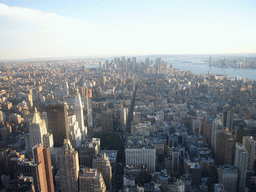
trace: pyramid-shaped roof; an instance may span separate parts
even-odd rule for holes
[[[34,124],[38,124],[42,121],[39,114],[38,113],[36,108],[35,107],[34,117],[33,115],[32,123]]]

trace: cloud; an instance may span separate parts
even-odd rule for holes
[[[255,31],[245,29],[234,26],[215,24],[214,25],[202,23],[162,23],[160,24],[147,22],[147,24],[135,24],[127,26],[108,26],[79,21],[65,16],[58,15],[54,13],[45,13],[40,11],[27,8],[15,7],[10,7],[4,4],[0,4],[0,25],[5,23],[5,27],[0,27],[0,58],[4,58],[8,59],[19,58],[48,57],[79,56],[115,55],[124,54],[150,54],[207,53],[220,53],[220,51],[228,53],[247,52],[255,52],[255,39],[254,37]],[[138,23],[134,21],[129,23]]]
[[[12,18],[21,19],[25,21],[36,23],[38,23],[39,20],[41,25],[42,24],[49,22],[50,18],[53,16],[57,16],[56,14],[48,13],[44,13],[38,10],[29,9],[29,8],[14,7],[10,7],[4,4],[0,4],[0,15]]]
[[[6,27],[4,29],[10,33],[9,35],[3,31],[1,33],[6,35],[1,37],[10,48],[7,55],[13,55],[9,53],[11,49],[13,49],[17,57],[20,57],[21,53],[27,57],[38,55],[38,57],[51,56],[57,55],[58,56],[77,56],[90,54],[97,49],[100,43],[109,30],[108,27],[78,21],[65,16],[61,16],[54,13],[44,13],[38,10],[18,7],[10,7],[0,3],[0,18],[2,17],[6,24],[8,22],[12,29]],[[0,47],[2,54],[7,51]],[[13,29],[17,29],[15,34]],[[27,49],[25,52],[22,48]],[[14,42],[15,40],[15,46],[13,46]]]

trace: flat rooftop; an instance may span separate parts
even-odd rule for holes
[[[101,150],[100,153],[105,153],[108,158],[111,164],[112,163],[116,162],[116,160],[118,151],[116,150]]]

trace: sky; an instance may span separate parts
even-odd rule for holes
[[[182,0],[83,0],[79,1],[75,0],[0,0],[0,60],[40,58],[65,57],[74,57],[79,56],[92,57],[126,55],[148,55],[171,54],[198,54],[241,53],[256,53],[256,0]]]

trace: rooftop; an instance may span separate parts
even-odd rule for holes
[[[116,162],[116,159],[118,151],[116,150],[101,150],[100,153],[105,153],[108,158],[111,164],[112,163]]]

